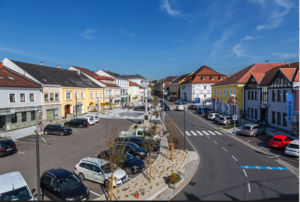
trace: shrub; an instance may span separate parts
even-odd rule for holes
[[[157,123],[158,122],[154,122],[155,126]]]
[[[138,124],[141,124],[141,121],[138,121]]]
[[[173,184],[174,184],[180,181],[180,179],[177,175],[176,173],[172,173],[172,177],[170,177],[170,183]]]
[[[132,128],[137,129],[138,127],[138,125],[136,125]]]

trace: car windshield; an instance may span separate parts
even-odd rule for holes
[[[97,116],[95,116],[95,118],[100,118]]]
[[[62,129],[66,127],[63,125],[60,125],[57,127]]]
[[[247,130],[251,130],[251,127],[249,126],[243,126],[243,129]]]
[[[272,140],[278,142],[282,142],[282,139],[276,138],[272,138]]]
[[[126,161],[130,161],[130,160],[134,159],[134,156],[128,153],[127,153],[126,157]]]
[[[288,144],[287,147],[294,149],[299,149],[299,145],[295,144]]]
[[[111,173],[111,164],[109,161],[108,163],[102,166],[101,167],[102,170],[106,173]],[[115,167],[116,167],[116,165],[112,165]]]
[[[0,201],[27,201],[32,198],[32,197],[29,190],[27,186],[22,187],[8,192],[2,193],[0,193]]]
[[[134,144],[131,144],[133,145],[129,145],[131,146],[136,150],[140,148],[138,145]]]
[[[68,190],[73,188],[74,187],[78,186],[81,182],[74,174],[71,175],[65,178],[63,178],[59,180],[58,181],[61,188],[61,190]]]

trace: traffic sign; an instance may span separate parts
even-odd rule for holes
[[[233,120],[237,120],[237,115],[233,115],[232,118]]]

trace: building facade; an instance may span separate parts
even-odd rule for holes
[[[129,102],[133,104],[138,104],[138,100],[142,99],[140,97],[140,87],[137,83],[130,81],[129,82]]]
[[[144,102],[144,98],[147,97],[148,97],[148,92],[147,88],[148,90],[149,81],[140,75],[138,74],[134,75],[120,75],[123,77],[129,80],[130,81],[134,82],[141,86],[144,90],[143,91],[143,95],[141,97],[143,104]]]
[[[176,98],[179,99],[180,97],[180,85],[183,81],[184,83],[184,78],[188,76],[189,75],[191,74],[185,74],[183,75],[182,75],[176,78],[170,83],[169,84],[169,93],[170,97]]]

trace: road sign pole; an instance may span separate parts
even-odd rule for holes
[[[235,99],[235,95],[234,97],[234,114],[236,117],[236,110]],[[235,123],[236,121],[234,118],[234,137],[236,133]]]
[[[185,141],[186,143],[186,137],[185,124],[185,106],[184,109],[184,152],[186,150],[186,146]]]

